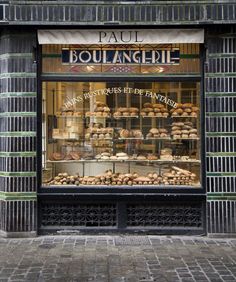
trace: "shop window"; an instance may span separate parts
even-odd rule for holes
[[[43,177],[42,182],[43,186],[48,188],[73,186],[74,187],[140,187],[152,187],[158,189],[162,189],[179,186],[183,188],[188,187],[201,187],[201,145],[200,138],[201,134],[200,121],[200,82],[141,82],[134,78],[133,82],[119,82],[115,81],[99,82],[43,82],[42,90],[43,102],[43,124],[42,128],[43,142],[43,151],[42,155],[43,167]]]

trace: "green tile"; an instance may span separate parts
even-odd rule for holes
[[[36,192],[0,192],[0,199],[3,200],[7,201],[8,200],[37,200],[37,196]]]

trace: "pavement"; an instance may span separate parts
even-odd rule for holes
[[[209,281],[213,282],[226,281],[236,281],[236,239],[212,239],[205,237],[160,236],[82,236],[44,236],[35,238],[23,239],[8,239],[0,238],[0,282],[11,281],[19,281],[82,282],[88,281],[105,282],[146,282],[159,281],[157,282],[176,281],[188,282],[199,281]]]

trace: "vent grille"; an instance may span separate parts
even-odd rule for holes
[[[146,227],[150,226],[151,227],[191,227],[202,228],[203,222],[202,218],[203,218],[202,206],[200,205],[187,206],[169,205],[137,205],[131,204],[133,205],[128,205],[127,210],[127,226],[134,227],[139,226]]]
[[[41,222],[42,226],[67,226],[102,227],[109,227],[116,226],[116,204],[81,204],[77,205],[65,204],[46,204],[42,206],[42,210]]]

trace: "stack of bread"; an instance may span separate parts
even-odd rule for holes
[[[135,173],[113,173],[110,169],[103,174],[95,176],[88,176],[80,177],[80,181],[79,179],[81,185],[130,185],[128,186],[137,185],[157,185],[161,183],[161,179],[163,179],[156,173],[150,173],[146,176],[141,176],[134,172]]]
[[[146,136],[147,139],[163,138],[166,138],[171,136],[168,133],[167,129],[163,128],[151,128],[149,131],[149,132]]]
[[[160,154],[160,158],[161,160],[165,160],[172,161],[173,159],[172,153],[172,149],[170,148],[163,148],[162,150],[161,148]]]
[[[191,171],[186,170],[173,166],[172,165],[172,169],[168,172],[163,173],[162,183],[166,185],[193,185],[196,180],[196,174],[189,172]]]
[[[58,175],[54,177],[52,181],[49,182],[49,185],[79,185],[79,175],[72,176],[67,173],[59,173]]]
[[[119,132],[120,138],[124,139],[129,138],[143,138],[143,134],[142,134],[141,130],[131,129],[133,130],[121,129]]]
[[[96,117],[110,117],[110,109],[105,103],[101,102],[96,102],[95,109],[94,107],[94,112],[86,112],[86,116],[89,117],[93,116]]]
[[[185,117],[191,116],[192,117],[197,117],[197,116],[199,109],[196,105],[195,107],[192,103],[186,103],[180,104],[182,103],[177,103],[177,107],[170,110],[170,112],[172,117],[176,117],[180,116]]]
[[[56,152],[52,153],[49,158],[51,161],[55,161],[68,160],[80,160],[81,158],[81,154],[80,152],[72,151],[71,152],[63,154],[64,153]]]
[[[115,154],[117,155],[112,155],[112,154],[108,152],[104,152],[100,154],[96,154],[95,159],[100,160],[127,160],[129,159],[129,155],[128,157],[127,153],[122,152]]]
[[[128,107],[130,108],[124,107],[119,107],[114,113],[114,115],[113,113],[114,118],[127,117],[138,117],[139,111],[139,109],[134,107]]]
[[[161,175],[155,172],[150,172],[145,176],[140,175],[136,172],[130,173],[113,173],[112,170],[107,170],[105,173],[94,176],[87,176],[79,177],[79,175],[72,176],[67,173],[60,173],[49,182],[49,185],[113,185],[130,185],[128,186],[137,185],[162,185],[160,184],[169,185],[193,185],[196,181],[196,174],[184,169],[178,167],[172,166],[171,170],[165,172]]]
[[[108,127],[106,128],[101,128],[94,127],[90,128],[90,138],[95,139],[111,139],[113,136],[113,128]]]
[[[145,103],[142,108],[141,111],[140,115],[144,117],[168,117],[169,114],[167,109],[163,104],[159,104]]]
[[[194,127],[192,122],[173,122],[171,126],[171,134],[173,137],[173,139],[194,139],[198,137],[197,133],[197,129],[195,128]]]

